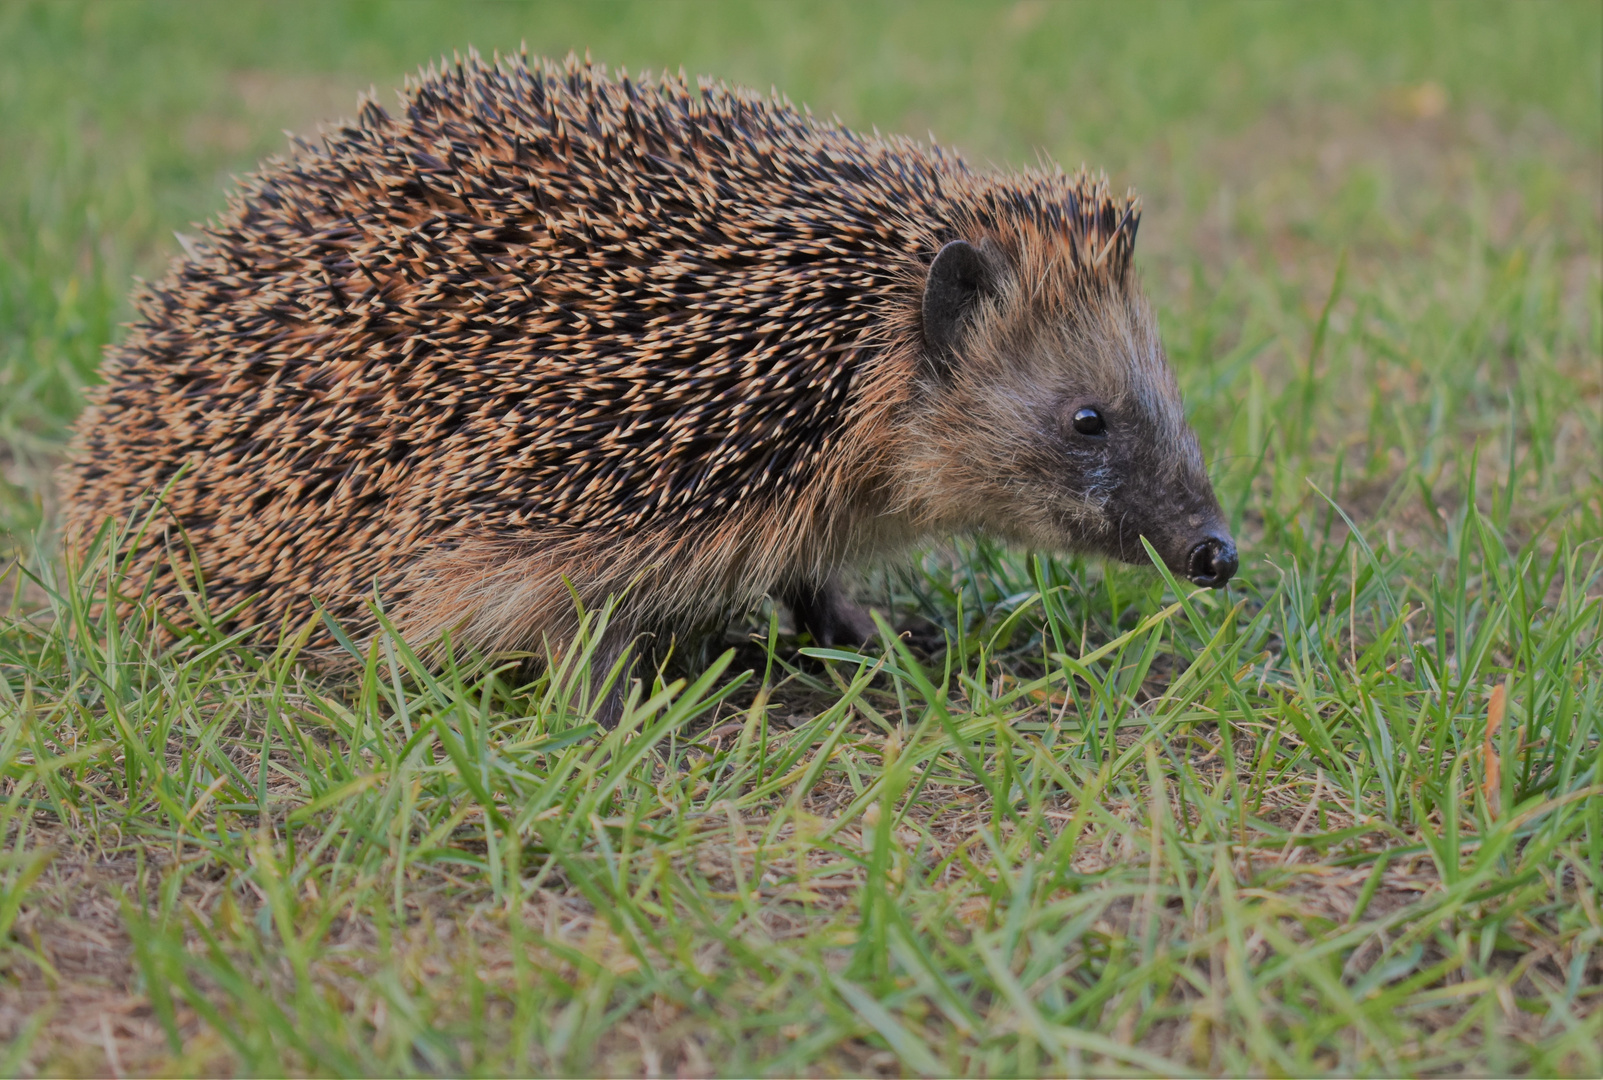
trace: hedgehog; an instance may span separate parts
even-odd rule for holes
[[[596,666],[603,671],[643,640],[668,641],[773,597],[818,644],[861,645],[876,631],[850,593],[851,570],[939,537],[976,532],[1028,547],[1146,562],[1143,536],[1174,574],[1216,588],[1233,577],[1238,558],[1131,258],[1141,207],[1083,170],[975,171],[954,151],[900,137],[865,136],[771,96],[684,74],[632,77],[571,56],[564,62],[468,54],[410,78],[394,115],[364,94],[356,116],[268,161],[137,300],[137,319],[104,359],[104,378],[79,422],[63,485],[69,545],[80,553],[107,518],[126,519],[154,495],[161,507],[127,558],[160,603],[178,604],[192,557],[210,605],[242,629],[310,625],[309,655],[338,653],[320,609],[356,637],[378,633],[376,606],[408,640],[450,640],[487,653],[550,655],[573,642],[583,610],[612,603]]]

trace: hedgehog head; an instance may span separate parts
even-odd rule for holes
[[[923,358],[910,441],[916,501],[946,528],[978,528],[1017,542],[1050,549],[1086,551],[1146,563],[1143,535],[1176,576],[1217,588],[1236,571],[1237,554],[1157,332],[1156,321],[1129,268],[1138,204],[1107,200],[1104,185],[1070,207],[1070,222],[975,223],[966,235],[945,243],[929,267],[921,302]]]

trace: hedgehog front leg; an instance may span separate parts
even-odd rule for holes
[[[615,728],[621,719],[632,679],[640,668],[638,650],[625,635],[608,633],[591,656],[591,665],[588,673],[590,698],[595,703],[592,718],[607,730]],[[628,654],[621,672],[615,681],[603,691],[603,685],[619,659]]]
[[[838,575],[832,575],[822,582],[804,582],[791,588],[782,598],[791,610],[798,631],[804,630],[811,634],[815,644],[826,647],[838,645],[861,646],[872,640],[877,629],[868,611],[851,600]]]

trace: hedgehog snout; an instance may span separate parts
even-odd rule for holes
[[[1188,576],[1193,583],[1212,588],[1221,588],[1233,577],[1238,567],[1238,554],[1233,540],[1227,533],[1210,536],[1195,545],[1189,553],[1186,567]]]

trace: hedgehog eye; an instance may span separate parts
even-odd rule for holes
[[[1103,417],[1097,409],[1087,407],[1077,410],[1074,414],[1072,420],[1075,431],[1085,436],[1097,436],[1105,433],[1106,427]]]

